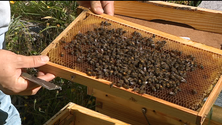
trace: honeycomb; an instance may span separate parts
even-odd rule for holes
[[[154,91],[146,90],[146,94],[165,100],[170,102],[196,111],[201,108],[203,103],[203,99],[208,96],[214,85],[218,79],[221,74],[222,60],[222,56],[218,54],[214,53],[191,46],[159,36],[155,34],[132,27],[107,19],[93,15],[89,14],[86,18],[76,23],[66,35],[59,42],[56,47],[51,49],[47,54],[49,57],[51,62],[80,71],[86,73],[88,69],[92,69],[94,67],[87,62],[83,61],[79,62],[79,57],[69,53],[75,50],[71,47],[67,47],[67,43],[70,43],[77,38],[74,37],[78,34],[84,34],[88,31],[92,31],[96,28],[100,27],[102,21],[106,21],[112,24],[109,28],[114,29],[122,28],[123,30],[127,31],[123,36],[130,37],[136,31],[140,33],[143,37],[147,37],[149,38],[155,36],[154,42],[161,41],[167,41],[163,49],[164,52],[168,52],[174,50],[182,51],[183,53],[180,58],[185,58],[185,56],[190,55],[194,56],[196,62],[204,67],[204,69],[198,68],[194,71],[187,73],[186,83],[180,84],[179,86],[181,90],[180,92],[173,96],[168,93],[172,93],[172,89],[168,89],[158,90]],[[114,83],[118,82],[119,78],[115,76],[109,76],[102,78]],[[89,49],[91,45],[81,45],[81,51]]]

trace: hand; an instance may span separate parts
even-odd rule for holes
[[[112,16],[114,15],[114,1],[78,1],[76,2],[80,5],[88,8],[91,7],[92,11],[97,14],[101,14],[105,13]]]
[[[34,83],[29,82],[21,77],[21,69],[24,68],[30,68],[37,67],[41,66],[45,64],[49,61],[49,58],[46,56],[28,56],[18,55],[12,52],[5,50],[0,50],[0,90],[2,90],[5,94],[14,95],[32,95],[36,94],[41,87],[41,86],[38,85]],[[49,73],[45,74],[41,72],[38,73],[38,78],[42,79],[46,81],[49,81],[55,78],[55,76]]]

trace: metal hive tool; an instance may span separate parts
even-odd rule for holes
[[[167,42],[163,49],[164,51],[177,50],[182,51],[184,55],[192,55],[196,58],[196,62],[203,65],[204,69],[198,69],[192,72],[187,72],[187,83],[178,85],[183,90],[173,97],[168,94],[171,90],[167,89],[159,90],[156,92],[151,91],[147,91],[147,95],[148,94],[153,96],[179,105],[196,111],[201,108],[202,103],[204,98],[208,96],[214,85],[217,81],[221,74],[222,60],[222,55],[221,55],[196,48],[192,46],[186,45],[179,42],[164,38],[157,35],[156,34],[155,41],[162,40],[168,41]],[[75,39],[74,36],[79,33],[85,34],[87,31],[91,31],[100,26],[101,21],[107,21],[112,24],[109,28],[122,28],[128,32],[124,36],[128,37],[135,31],[139,32],[144,37],[150,37],[154,34],[147,32],[109,20],[89,14],[85,19],[76,23],[75,27],[73,27],[71,31],[63,37],[59,44],[54,48],[50,50],[47,54],[50,58],[50,61],[57,64],[86,73],[86,68],[93,68],[86,62],[77,63],[77,56],[70,55],[70,52],[74,50],[70,48],[64,49],[65,46],[73,40]],[[118,77],[112,76],[103,78],[114,83],[118,81]],[[83,45],[81,49],[84,50],[89,48],[89,45]],[[192,93],[193,90],[197,91],[197,93],[193,94]]]

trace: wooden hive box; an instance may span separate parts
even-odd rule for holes
[[[89,88],[89,93],[96,97],[98,106],[96,110],[102,113],[121,120],[131,124],[139,125],[148,124],[142,112],[142,107],[147,109],[146,117],[147,116],[151,124],[196,124],[198,125],[203,124],[209,112],[222,88],[222,78],[220,77],[221,63],[222,50],[216,49],[219,47],[214,47],[191,41],[193,39],[191,36],[191,40],[187,40],[180,37],[156,30],[121,19],[119,18],[128,18],[117,15],[118,18],[109,16],[104,14],[102,15],[96,15],[85,9],[84,9],[74,21],[41,53],[44,55],[49,55],[50,61],[47,65],[40,67],[39,70],[52,73],[60,77],[85,85]],[[79,70],[77,66],[72,64],[74,60],[70,60],[68,55],[60,59],[60,55],[63,47],[62,41],[70,41],[73,39],[74,35],[80,32],[86,32],[88,27],[104,20],[107,20],[120,26],[123,26],[129,30],[136,29],[149,35],[154,33],[160,39],[164,38],[170,42],[174,41],[183,46],[177,46],[177,44],[172,47],[179,49],[185,46],[193,49],[194,54],[203,52],[203,56],[199,54],[200,58],[208,60],[208,58],[217,62],[211,65],[204,61],[202,62],[207,66],[216,66],[212,69],[217,69],[216,73],[207,73],[203,75],[214,75],[214,79],[212,79],[208,87],[208,98],[198,110],[193,110],[189,108],[155,97],[151,95],[143,94],[142,95],[123,88],[114,86],[110,89],[110,81],[89,76],[85,73]],[[132,1],[127,2],[115,1],[115,13],[118,14],[136,18],[147,19],[145,20],[159,19],[188,24],[189,25],[199,30],[203,30],[209,32],[215,32],[220,36],[222,33],[221,29],[222,27],[222,13],[219,11],[214,11],[193,7],[167,3],[163,2],[150,2],[144,3]],[[134,6],[139,7],[139,9],[134,8]],[[142,10],[143,13],[137,13]],[[190,15],[188,16],[181,16],[182,15]],[[136,23],[139,20],[135,20]],[[68,62],[69,65],[65,64]]]
[[[115,119],[111,118],[110,117],[97,112],[91,110],[78,105],[74,103],[70,102],[56,114],[43,125],[130,125],[128,124]]]

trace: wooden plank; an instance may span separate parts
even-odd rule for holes
[[[160,112],[164,112],[169,114],[173,117],[175,117],[179,119],[184,119],[192,123],[196,123],[196,117],[198,112],[194,111],[178,105],[169,102],[152,96],[146,94],[142,95],[134,92],[130,89],[127,90],[121,87],[122,88],[116,87],[110,88],[110,84],[111,82],[101,79],[95,79],[95,77],[92,77],[88,76],[84,73],[53,63],[50,62],[45,65],[39,68],[40,71],[47,72],[54,74],[55,76],[59,76],[68,80],[82,84],[108,93],[111,95],[117,96],[124,99],[129,99],[133,98],[137,100],[137,104],[143,105],[147,105],[152,109]],[[72,76],[74,76],[74,80],[73,78]]]
[[[144,115],[142,113],[142,108],[146,108],[147,109],[147,113],[146,114],[148,118],[150,123],[152,124],[163,125],[161,124],[168,125],[183,125],[188,123],[182,119],[173,118],[169,116],[163,112],[159,112],[152,109],[150,109],[149,105],[140,105],[136,103],[136,99],[132,98],[128,100],[117,97],[109,94],[105,92],[100,91],[95,89],[93,89],[93,93],[97,100],[97,104],[98,102],[102,103],[102,106],[96,107],[96,111],[97,110],[101,113],[108,115],[115,118],[119,118],[121,120],[129,123],[138,125],[141,124],[147,124],[147,120],[146,122]]]
[[[115,125],[115,123],[112,123],[104,120],[98,119],[94,117],[90,117],[87,115],[80,112],[75,112],[76,117],[75,124],[73,125]]]
[[[146,123],[145,119],[146,118],[142,117],[142,112],[140,113],[133,110],[128,109],[128,108],[123,105],[120,105],[116,103],[104,101],[104,100],[97,98],[97,102],[95,103],[100,104],[102,104],[102,108],[96,107],[96,111],[114,118],[128,123],[134,125],[145,125]]]
[[[68,104],[61,110],[49,120],[44,124],[47,125],[55,125],[53,124],[60,125],[68,125],[72,124],[79,125],[130,125],[128,124],[123,122],[115,119],[111,118],[110,117],[100,113],[94,111],[70,102],[69,104]]]
[[[51,125],[58,124],[64,120],[64,119],[70,115],[68,110],[66,109],[71,105],[73,104],[71,103],[69,103],[65,106],[58,112],[50,119],[43,125]]]
[[[136,103],[129,101],[131,100],[126,100],[122,99],[101,91],[94,89],[93,88],[93,93],[94,95],[97,99],[97,103],[103,104],[101,105],[103,106],[99,106],[95,109],[101,113],[108,115],[115,118],[135,125],[146,124],[146,122],[143,115],[141,115],[141,108],[145,107],[147,110],[147,114],[146,114],[149,119],[149,122],[158,125],[163,125],[161,124],[168,125],[166,124],[175,125],[184,125],[184,124],[188,125],[188,124],[192,125],[196,125],[197,124],[188,123],[182,119],[180,119],[172,118],[162,113],[153,110],[148,107],[139,105]],[[222,116],[221,111],[222,113],[222,107],[217,106],[213,106],[213,108],[212,117],[210,121],[210,125],[222,125]],[[203,125],[208,125],[209,119],[209,114],[208,113],[208,117],[204,120]]]
[[[87,87],[87,94],[89,95],[93,95],[93,88],[89,87]]]
[[[100,113],[94,111],[78,105],[74,104],[67,109],[69,109],[71,114],[76,116],[75,121],[75,125],[130,125],[128,124],[123,122],[115,119],[111,118],[110,117]]]
[[[138,18],[148,20],[160,19],[168,21],[176,22],[186,24],[191,26],[195,28],[196,29],[205,31],[218,33],[222,34],[222,12],[220,11],[205,9],[197,7],[182,5],[171,3],[156,1],[150,1],[145,3],[141,2],[133,1],[115,1],[115,14],[117,14]]]
[[[198,114],[197,120],[197,124],[200,123],[202,124],[203,123],[205,118],[206,118],[208,113],[210,110],[210,109],[213,105],[216,100],[222,89],[222,83],[221,85],[222,81],[222,76],[221,76],[217,83],[210,94],[208,98],[201,109]]]

